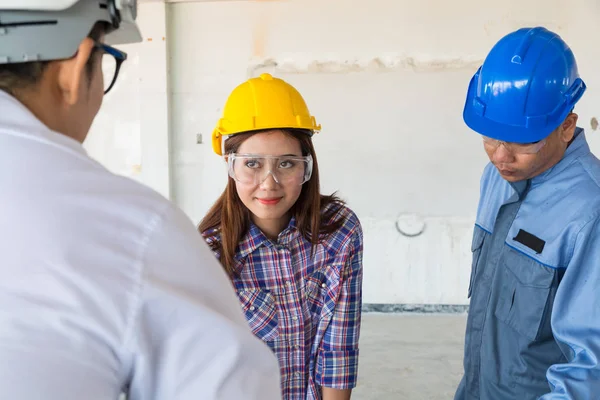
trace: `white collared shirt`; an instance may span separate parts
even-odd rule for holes
[[[96,400],[117,399],[121,391],[129,392],[129,400],[280,399],[279,371],[276,359],[267,347],[250,332],[230,283],[192,223],[181,211],[157,193],[129,179],[112,174],[88,156],[80,143],[48,129],[15,99],[0,91],[0,266],[0,399],[39,400]]]

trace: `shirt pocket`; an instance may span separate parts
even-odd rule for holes
[[[238,291],[238,295],[247,321],[254,335],[264,341],[274,341],[279,335],[278,324],[277,307],[273,295],[268,291],[257,289],[248,289]]]
[[[312,316],[317,319],[323,316],[332,314],[335,308],[336,293],[340,282],[339,266],[332,265],[318,270],[307,276],[304,283],[304,293],[307,306]]]
[[[551,309],[554,295],[553,285],[556,271],[509,247],[505,247],[500,272],[498,270],[500,291],[495,314],[498,319],[532,342],[539,340],[542,333],[542,326]]]
[[[473,236],[471,248],[472,254],[472,259],[471,272],[467,297],[470,298],[474,287],[476,275],[483,245],[484,243],[487,232],[475,225]]]

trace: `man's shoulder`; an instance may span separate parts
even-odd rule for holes
[[[592,152],[582,157],[577,160],[578,161],[574,166],[579,170],[575,172],[580,176],[582,183],[587,183],[588,190],[592,192],[600,201],[600,161]]]

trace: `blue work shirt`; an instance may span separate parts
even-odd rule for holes
[[[473,260],[469,291],[470,305],[465,342],[464,363],[465,372],[456,394],[455,400],[479,399],[483,400],[570,399],[587,400],[600,397],[600,161],[591,153],[582,129],[578,128],[575,139],[568,148],[562,160],[553,167],[530,180],[510,183],[503,179],[493,165],[487,165],[482,178],[480,199],[472,243]]]

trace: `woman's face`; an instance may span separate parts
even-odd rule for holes
[[[235,169],[239,174],[246,173],[250,175],[254,173],[260,177],[257,181],[250,183],[236,181],[236,190],[242,202],[251,212],[254,223],[266,233],[275,236],[285,228],[289,222],[290,216],[289,212],[300,196],[302,188],[302,181],[294,178],[299,174],[303,176],[305,164],[286,161],[286,157],[302,157],[301,145],[298,140],[280,130],[272,130],[253,135],[241,144],[236,154],[258,156],[254,158],[243,158],[235,161]],[[276,156],[269,158],[260,158],[260,156]]]

